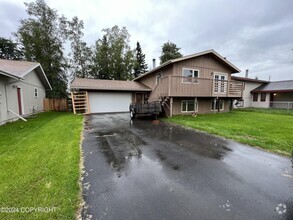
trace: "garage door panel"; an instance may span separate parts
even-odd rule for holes
[[[89,92],[89,97],[90,107],[91,113],[96,113],[117,112],[125,112],[129,111],[129,106],[132,100],[132,94],[130,93],[125,93],[105,92]]]

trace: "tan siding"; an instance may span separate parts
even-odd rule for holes
[[[199,70],[199,78],[205,78],[212,79],[213,77],[212,72],[217,72],[230,73],[228,77],[228,80],[230,80],[232,71],[231,70],[227,65],[223,64],[217,59],[212,55],[206,55],[198,57],[182,61],[174,64],[174,73],[172,74],[180,76],[182,75],[182,68],[188,68],[195,69]]]
[[[213,113],[213,111],[211,109],[211,105],[213,99],[210,98],[210,99],[197,98],[198,106],[198,114],[206,114]],[[195,98],[187,97],[182,97],[178,98],[173,98],[173,115],[190,115],[193,113],[182,113],[181,110],[181,106],[182,100],[192,100]],[[229,110],[229,100],[224,100],[224,110],[219,112],[228,112]]]
[[[169,65],[171,66],[166,67],[152,73],[151,74],[140,79],[137,81],[147,86],[152,89],[154,89],[156,85],[156,77],[157,73],[162,73],[163,77],[164,76],[172,75],[173,67],[173,65]]]

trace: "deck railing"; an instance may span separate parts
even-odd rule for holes
[[[160,79],[157,87],[159,96],[167,96],[180,97],[186,96],[186,97],[190,96],[207,97],[242,97],[243,87],[243,83],[238,81],[218,80],[203,78],[192,78],[180,76],[165,76]]]

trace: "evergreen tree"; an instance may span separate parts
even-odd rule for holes
[[[182,48],[178,48],[176,44],[169,41],[165,43],[164,43],[162,47],[162,52],[160,58],[160,62],[161,64],[166,62],[172,59],[179,58],[183,56],[179,51]]]
[[[146,72],[147,72],[147,68],[148,68],[147,64],[145,62],[145,54],[142,53],[142,50],[139,42],[137,42],[136,50],[135,53],[136,57],[134,65],[134,77],[137,77],[142,74]]]
[[[19,49],[18,44],[13,42],[12,40],[1,37],[0,38],[0,59],[16,60],[20,60],[23,59],[23,53],[21,49]]]

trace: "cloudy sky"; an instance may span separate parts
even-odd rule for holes
[[[215,50],[243,71],[237,76],[244,76],[245,70],[249,68],[249,77],[269,80],[270,75],[272,81],[279,80],[293,79],[293,0],[287,0],[246,0],[237,1],[232,0],[125,0],[45,0],[49,6],[58,10],[59,14],[64,14],[68,19],[77,16],[85,22],[84,39],[91,46],[102,34],[101,30],[115,25],[126,26],[131,36],[131,44],[134,49],[136,41],[140,42],[148,64],[152,64],[152,58],[156,58],[158,64],[162,44],[168,40],[177,44],[183,54],[187,55],[209,49]],[[25,0],[0,0],[0,36],[8,38],[12,37],[11,33],[16,31],[19,24],[19,20],[27,17],[23,2],[32,2]]]

